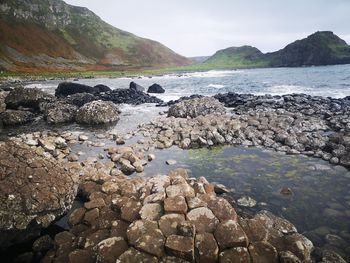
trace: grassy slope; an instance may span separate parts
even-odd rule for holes
[[[106,23],[93,13],[85,8],[70,6],[59,0],[5,0],[0,3],[10,8],[4,13],[0,13],[0,45],[20,50],[22,55],[31,56],[45,54],[51,57],[70,59],[76,61],[75,69],[108,70],[112,69],[148,68],[168,66],[175,66],[189,64],[190,60],[177,54],[158,42],[138,37],[130,33],[117,29]],[[25,71],[34,67],[29,62],[27,67],[12,57],[18,69],[22,67]],[[29,18],[19,15],[13,16],[14,10],[31,14]],[[47,65],[48,68],[54,68],[56,65]],[[0,53],[4,54],[6,50],[2,49]],[[67,66],[68,71],[73,67]],[[39,67],[39,71],[44,70]],[[7,58],[11,57],[8,53]]]

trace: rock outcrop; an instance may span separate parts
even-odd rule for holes
[[[113,102],[107,101],[95,101],[88,103],[81,107],[78,111],[76,115],[76,121],[79,123],[84,124],[88,124],[92,125],[110,123],[115,122],[119,120],[119,114],[120,112],[118,108]]]
[[[1,182],[0,187],[0,247],[7,247],[15,243],[22,242],[36,235],[40,232],[41,228],[49,226],[51,222],[55,220],[70,210],[72,204],[76,194],[78,181],[78,175],[66,171],[62,165],[52,158],[40,155],[23,144],[10,141],[5,142],[0,142],[0,178]]]
[[[167,176],[160,176],[148,178],[119,176],[115,177],[106,176],[94,177],[89,181],[85,181],[88,199],[82,207],[75,210],[70,217],[71,230],[56,235],[54,248],[47,253],[42,262],[52,262],[61,261],[72,262],[72,258],[83,260],[88,258],[88,262],[156,262],[252,262],[279,262],[279,255],[286,255],[286,260],[295,259],[301,262],[311,262],[312,243],[308,239],[297,233],[295,227],[285,219],[278,218],[267,212],[261,212],[251,219],[245,219],[238,217],[234,209],[226,199],[216,196],[207,180],[189,178],[185,169],[178,169],[170,172]],[[177,209],[181,203],[189,209]]]
[[[137,105],[145,103],[160,103],[164,102],[162,100],[138,90],[128,88],[130,89],[115,89],[110,92],[105,93],[100,95],[99,98],[106,101],[113,101],[114,103],[121,104],[121,103]]]
[[[83,93],[98,94],[102,92],[112,91],[111,90],[110,88],[104,85],[97,85],[94,87],[82,84],[69,82],[62,82],[64,83],[60,83],[55,91],[55,96],[60,97],[67,97],[67,96],[79,93]]]
[[[27,108],[31,108],[37,110],[40,108],[40,103],[47,101],[51,101],[55,98],[53,96],[37,88],[27,88],[20,87],[13,89],[7,96],[5,100],[6,106],[7,108],[12,109],[17,109],[20,107]]]
[[[62,101],[58,101],[53,103],[48,103],[48,105],[46,105],[46,109],[44,112],[44,117],[49,124],[69,123],[75,121],[75,117],[78,109],[78,107],[72,104],[69,104]]]
[[[170,107],[168,111],[168,116],[171,116],[180,118],[184,118],[189,117],[194,118],[200,116],[204,116],[213,113],[224,114],[226,111],[222,103],[212,97],[202,97],[204,98],[199,98],[187,100],[182,101]]]
[[[0,113],[0,120],[3,124],[5,126],[13,126],[25,124],[34,120],[35,116],[32,112],[28,111],[16,110],[7,110],[2,113]]]
[[[145,88],[143,86],[139,85],[138,84],[134,82],[130,82],[129,88],[132,90],[143,92],[145,91]]]

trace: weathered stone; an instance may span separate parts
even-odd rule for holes
[[[36,240],[35,241],[32,246],[32,250],[35,252],[42,252],[44,253],[49,250],[54,246],[54,243],[52,239],[49,235],[46,235],[42,236]]]
[[[140,213],[141,220],[142,219],[148,220],[152,221],[155,220],[159,220],[163,214],[163,208],[161,204],[157,203],[148,203],[150,204],[146,204],[141,208]]]
[[[219,248],[213,235],[214,234],[208,233],[204,233],[200,234],[197,234],[195,238],[195,258],[196,262],[207,263],[214,263],[218,261]]]
[[[0,118],[4,126],[11,126],[20,125],[33,121],[35,116],[34,115],[34,114],[28,111],[16,110],[7,110],[2,113],[0,113]]]
[[[279,261],[277,250],[269,243],[265,241],[260,241],[262,242],[257,242],[250,244],[248,248],[251,258],[252,262],[267,263],[278,263]]]
[[[220,263],[249,263],[251,262],[249,253],[246,247],[234,247],[236,248],[227,249],[220,253],[219,258]]]
[[[94,255],[91,251],[88,250],[78,249],[71,252],[68,257],[69,259],[69,263],[91,263],[95,262]]]
[[[141,207],[141,203],[130,199],[121,207],[121,218],[126,221],[131,222],[132,222],[140,218],[139,212],[140,212]]]
[[[167,213],[175,213],[186,214],[187,210],[187,204],[185,198],[182,196],[176,196],[174,197],[169,197],[164,200],[164,211]]]
[[[106,239],[97,244],[97,259],[96,257],[97,262],[104,263],[115,263],[117,258],[126,251],[129,247],[126,241],[121,237],[112,237],[107,239]]]
[[[28,238],[34,237],[42,227],[47,227],[53,221],[60,216],[69,211],[74,200],[77,191],[78,175],[65,170],[63,165],[58,163],[55,159],[48,157],[44,158],[31,149],[26,145],[9,141],[5,142],[0,142],[0,176],[1,180],[0,189],[0,209],[1,213],[0,232],[0,246],[8,246],[15,242],[21,242]]]
[[[19,87],[14,89],[6,96],[5,101],[7,108],[13,109],[17,109],[20,107],[28,108],[32,108],[38,110],[39,108],[39,104],[42,102],[47,101],[51,101],[55,98],[53,96],[37,88],[27,88]]]
[[[281,251],[279,254],[279,259],[281,263],[302,263],[302,261],[296,256],[291,252],[289,251]]]
[[[191,262],[194,260],[194,239],[191,237],[187,237],[176,235],[172,235],[166,238],[165,248],[168,254],[171,255],[187,260]]]
[[[236,222],[232,220],[226,220],[228,221],[221,222],[217,227],[214,233],[216,239],[220,248],[220,250],[223,250],[227,248],[238,247],[248,247],[248,239],[246,235],[240,225]]]
[[[80,223],[81,223],[84,217],[86,210],[86,209],[82,207],[74,210],[69,217],[69,218],[68,222],[71,227]]]
[[[184,215],[178,214],[166,214],[161,217],[159,221],[159,227],[165,237],[169,237],[168,236],[177,234],[177,228],[180,223],[184,221],[185,221],[185,219]]]
[[[192,237],[194,238],[196,234],[196,228],[194,224],[192,222],[188,221],[181,221],[177,226],[177,231],[178,235],[190,237]]]
[[[194,223],[195,224],[197,233],[209,232],[213,232],[216,228],[217,224],[218,225],[219,221],[210,209],[203,207],[199,207],[201,208],[196,208],[190,211],[187,215],[187,219]]]
[[[214,214],[220,221],[221,222],[226,220],[230,220],[237,221],[237,213],[227,200],[223,198],[218,198],[218,197],[208,201],[208,208],[211,209]]]
[[[166,188],[166,193],[168,197],[173,197],[181,195],[181,196],[188,197],[194,197],[195,195],[194,189],[186,183],[181,183],[183,184],[171,185]]]
[[[86,104],[79,109],[76,115],[76,121],[79,123],[94,125],[95,124],[99,124],[115,122],[119,120],[119,112],[120,112],[118,108],[114,103],[110,102],[97,101],[93,101],[91,102]]]
[[[158,259],[154,256],[152,256],[146,253],[141,252],[131,247],[126,251],[117,259],[116,263],[158,263]]]

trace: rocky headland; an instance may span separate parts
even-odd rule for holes
[[[18,135],[1,142],[1,195],[2,203],[1,236],[1,247],[24,241],[9,233],[30,233],[31,238],[69,210],[77,193],[81,205],[68,213],[69,228],[53,236],[42,235],[34,242],[31,250],[17,258],[18,262],[30,262],[34,260],[45,262],[314,262],[346,262],[338,255],[328,249],[314,257],[313,244],[289,222],[266,211],[262,211],[252,216],[238,213],[234,202],[225,187],[208,182],[204,177],[191,178],[185,169],[172,170],[168,175],[138,176],[155,157],[152,150],[177,146],[184,149],[222,145],[238,145],[264,147],[291,154],[301,154],[318,157],[335,164],[350,167],[350,98],[339,99],[316,97],[300,94],[281,96],[259,96],[229,93],[210,97],[195,96],[181,99],[166,109],[168,113],[123,136],[110,132],[100,136],[112,143],[108,145],[92,141],[82,132],[69,131],[60,133],[49,131]],[[0,116],[4,125],[5,116],[14,113],[23,112],[32,114],[31,118],[41,116],[47,120],[58,119],[87,124],[117,122],[119,113],[117,103],[163,103],[145,93],[133,84],[128,90],[84,90],[73,94],[47,95],[38,90],[17,89],[0,93],[2,112]],[[104,149],[105,155],[88,158],[73,150],[75,145],[86,145]],[[14,96],[20,94],[34,93],[30,96]]]

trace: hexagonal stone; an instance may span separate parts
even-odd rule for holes
[[[103,240],[108,238],[109,236],[109,230],[98,230],[88,235],[85,240],[84,248],[93,249],[97,244]]]
[[[78,249],[71,252],[68,257],[70,263],[91,263],[95,262],[94,255],[92,251],[80,249]]]
[[[76,209],[70,214],[69,218],[68,223],[71,227],[78,224],[83,220],[86,210],[84,207],[81,207]]]
[[[117,258],[126,251],[129,247],[127,243],[123,238],[119,237],[112,237],[102,241],[97,244],[97,262],[106,263],[115,263]]]
[[[126,204],[121,207],[121,218],[126,221],[131,222],[132,222],[140,218],[139,212],[140,212],[141,207],[141,203],[131,199],[129,199]]]
[[[165,245],[165,247],[167,254],[187,260],[192,262],[194,259],[194,239],[191,237],[187,237],[176,235],[172,235],[167,238]]]
[[[207,263],[214,263],[218,261],[219,248],[213,235],[214,234],[208,233],[205,233],[201,234],[197,234],[195,238],[195,258],[196,262]]]
[[[181,221],[177,226],[177,231],[178,235],[190,237],[194,237],[196,233],[196,228],[193,222],[189,221]]]
[[[179,258],[170,256],[165,256],[167,257],[163,257],[160,261],[160,263],[189,263],[189,261]]]
[[[171,185],[166,188],[166,193],[168,197],[182,196],[187,197],[194,197],[195,195],[194,189],[189,185],[186,183],[180,183],[182,184]]]
[[[208,208],[210,208],[214,214],[220,221],[221,222],[227,220],[232,220],[237,221],[237,214],[233,207],[230,204],[226,199],[218,197],[217,197],[214,199],[209,201],[208,204]]]
[[[124,222],[126,221],[119,220],[115,220],[111,222],[110,235],[112,237],[123,237],[125,240],[127,237],[126,233],[129,226],[129,223]]]
[[[260,241],[262,242],[257,242],[250,244],[248,248],[252,261],[252,262],[267,263],[277,263],[278,261],[278,253],[276,249],[269,243],[265,241]]]
[[[268,235],[268,231],[264,223],[264,222],[261,221],[254,217],[255,218],[241,220],[240,223],[250,242],[257,242],[262,241],[267,239]]]
[[[130,248],[130,249],[126,251],[117,259],[116,263],[158,263],[158,259],[157,258],[146,253],[141,252],[137,250],[134,248]]]
[[[227,249],[220,253],[219,258],[220,263],[249,263],[251,262],[249,253],[246,247],[237,247],[235,248]]]
[[[140,220],[136,221],[134,221],[134,222],[130,224],[127,230],[127,238],[129,242],[131,245],[135,245],[138,238],[145,234],[145,233],[155,231],[157,228],[158,230],[158,225],[156,221]]]
[[[182,196],[176,196],[174,197],[169,197],[164,200],[164,209],[166,213],[175,213],[186,214],[188,208],[187,207],[186,199]]]
[[[165,238],[162,233],[160,229],[156,229],[153,231],[147,232],[145,233],[139,238],[136,241],[135,247],[140,250],[156,256],[160,257],[164,255],[164,250]]]
[[[201,198],[196,197],[190,198],[192,197],[187,197],[186,199],[188,206],[189,209],[192,209],[200,207],[207,207],[207,203],[200,199]]]
[[[221,222],[217,227],[217,228],[214,233],[216,239],[220,248],[220,250],[223,250],[227,248],[238,247],[247,247],[248,245],[248,239],[246,235],[240,225],[236,222],[232,220],[226,220],[228,221]]]
[[[102,198],[97,198],[95,199],[94,199],[88,202],[84,203],[85,208],[89,210],[95,208],[100,208],[106,205],[104,199]]]
[[[140,215],[141,219],[148,220],[159,220],[160,218],[163,214],[163,208],[161,204],[157,203],[148,203],[150,204],[146,204],[141,208],[140,213]]]
[[[174,234],[177,234],[177,228],[178,224],[184,221],[185,221],[185,219],[184,215],[180,214],[166,214],[161,217],[159,221],[159,227],[163,234],[163,235],[167,237]]]
[[[203,207],[199,207],[201,208],[196,208],[190,211],[187,215],[187,219],[194,223],[195,224],[197,233],[209,232],[213,232],[216,228],[217,224],[218,225],[219,221],[210,209]]]
[[[279,258],[281,263],[302,263],[302,261],[295,255],[291,252],[289,251],[281,251],[279,254]]]
[[[91,226],[93,226],[97,224],[98,223],[98,219],[100,212],[99,214],[99,210],[98,208],[94,208],[94,209],[87,211],[84,216],[84,220],[82,220]]]

